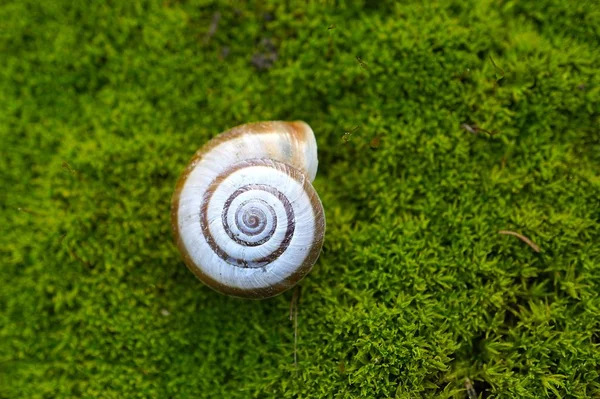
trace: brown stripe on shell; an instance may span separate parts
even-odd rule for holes
[[[172,201],[172,205],[182,189],[187,179],[196,166],[208,152],[227,141],[236,139],[245,134],[250,134],[259,136],[265,134],[279,133],[288,135],[296,148],[301,148],[300,144],[307,141],[305,125],[307,123],[300,121],[289,122],[279,121],[273,121],[269,122],[260,122],[243,124],[230,129],[214,137],[199,149],[190,160],[178,179]],[[298,169],[302,163],[301,160],[304,154],[300,151],[293,151],[294,157],[290,165]],[[306,171],[301,172],[306,173]]]
[[[226,251],[219,247],[211,233],[209,228],[208,215],[208,206],[214,193],[223,180],[243,168],[255,166],[273,166],[259,159],[252,159],[234,164],[231,168],[225,171],[216,178],[208,187],[203,198],[200,213],[200,223],[204,237],[211,248],[219,257],[234,266],[248,268],[257,268],[264,267],[277,259],[286,250],[290,243],[295,229],[295,223],[293,209],[285,195],[273,187],[260,184],[252,184],[244,186],[235,191],[229,198],[232,202],[235,197],[245,192],[257,190],[268,192],[273,195],[282,203],[286,213],[288,225],[283,240],[277,249],[265,257],[253,260],[240,259],[229,255]],[[222,212],[226,212],[228,209],[227,205]],[[228,235],[232,238],[232,233]]]
[[[254,201],[260,202],[268,208],[273,220],[273,224],[270,230],[267,234],[265,238],[255,242],[250,242],[242,240],[235,236],[229,227],[229,224],[227,220],[227,216],[229,208],[233,199],[230,197],[226,202],[222,215],[222,222],[226,231],[232,240],[244,245],[253,246],[257,246],[262,244],[268,240],[268,238],[272,236],[276,229],[277,225],[277,218],[274,209],[268,205],[265,201],[258,199],[244,201],[235,212],[234,220],[237,228],[241,231],[244,227],[239,224],[237,216],[238,211],[246,205]],[[266,223],[260,231],[248,231],[244,233],[249,236],[255,236],[261,234],[266,227]]]
[[[277,164],[292,178],[301,183],[310,200],[313,211],[315,226],[314,239],[312,245],[307,250],[308,254],[302,263],[292,274],[278,283],[270,286],[254,289],[246,289],[223,284],[204,273],[200,267],[194,263],[180,235],[178,218],[180,195],[188,177],[194,167],[202,158],[210,150],[225,141],[246,133],[245,129],[257,128],[256,133],[271,133],[270,121],[266,123],[248,124],[232,129],[213,139],[197,152],[179,178],[172,198],[171,217],[172,232],[177,246],[188,269],[194,273],[199,280],[216,291],[233,296],[254,299],[261,299],[276,296],[296,285],[305,275],[309,273],[319,256],[321,251],[326,227],[324,211],[321,202],[308,177],[301,171],[289,165],[279,162],[266,159],[261,161],[266,163]]]

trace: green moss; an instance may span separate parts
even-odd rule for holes
[[[485,397],[596,397],[600,395],[600,72],[600,8],[596,2],[545,1],[423,2],[271,1],[244,3],[197,1],[18,1],[0,4],[0,172],[1,195],[0,394],[1,398],[110,397],[342,398],[363,397],[466,397],[465,378]],[[184,266],[172,242],[169,224],[170,197],[177,177],[196,149],[220,131],[247,121],[304,119],[316,130],[321,168],[315,186],[323,201],[328,223],[324,252],[314,270],[302,283],[298,330],[298,368],[294,368],[294,334],[288,315],[291,292],[267,301],[245,301],[222,296],[203,286]],[[268,51],[267,38],[278,48],[274,65],[260,71],[252,63],[253,54]],[[542,248],[538,254],[519,239],[496,233],[504,228],[525,234]],[[476,126],[497,134],[470,133],[460,125]],[[208,34],[216,10],[221,16],[213,36]],[[360,124],[345,145],[342,135]],[[368,145],[375,136],[382,139],[377,150]]]

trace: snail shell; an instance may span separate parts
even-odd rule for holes
[[[178,180],[172,201],[171,223],[177,245],[188,268],[204,283],[219,292],[234,296],[252,298],[265,298],[277,295],[294,286],[311,270],[321,251],[325,229],[324,211],[318,195],[311,184],[317,173],[317,146],[313,131],[305,122],[266,122],[245,124],[222,133],[211,140],[196,153]]]

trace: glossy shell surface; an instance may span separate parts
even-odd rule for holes
[[[222,293],[234,296],[259,299],[274,296],[292,287],[311,270],[321,251],[325,230],[325,218],[322,205],[311,183],[317,172],[317,145],[312,129],[305,122],[262,122],[239,126],[216,136],[196,153],[180,177],[172,201],[172,227],[177,245],[188,268],[205,284]]]

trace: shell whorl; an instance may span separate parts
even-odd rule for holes
[[[177,244],[189,269],[203,282],[218,291],[235,296],[254,298],[264,298],[276,295],[292,287],[309,272],[319,255],[324,237],[325,219],[322,205],[311,183],[316,174],[317,166],[316,141],[311,128],[303,122],[264,122],[239,126],[217,136],[198,151],[180,177],[172,200],[172,225]]]

